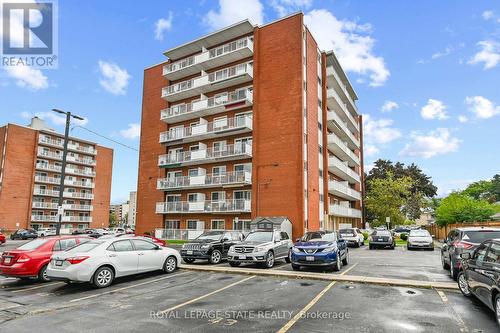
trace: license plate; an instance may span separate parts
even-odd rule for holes
[[[383,241],[383,239],[381,238],[379,238],[378,241]]]
[[[62,260],[56,260],[55,262],[55,266],[62,266],[63,262]]]
[[[191,250],[187,250],[187,254],[190,255],[194,254],[193,253],[193,251]]]
[[[246,256],[242,255],[239,255],[238,258],[244,260],[246,259]]]
[[[4,263],[8,264],[9,263],[11,262],[11,258],[10,257],[6,257],[5,259],[4,257]]]
[[[314,261],[315,260],[314,256],[306,256],[306,261]]]

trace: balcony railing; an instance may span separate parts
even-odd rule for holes
[[[52,151],[47,151],[39,148],[38,151],[38,156],[45,157],[53,159],[62,160],[62,151],[61,153],[57,153]]]
[[[94,206],[90,205],[66,204],[65,204],[63,204],[63,209],[66,210],[87,211],[92,211]],[[38,202],[34,201],[32,205],[32,208],[39,209],[49,209],[54,210],[58,209],[58,203],[46,202]]]
[[[213,122],[195,125],[190,127],[177,128],[173,128],[168,131],[160,133],[160,143],[168,143],[174,141],[182,140],[185,142],[204,139],[215,136],[219,134],[231,135],[236,134],[235,132],[251,131],[252,127],[252,116],[241,116],[227,119],[223,119]]]
[[[83,169],[76,169],[68,166],[67,168],[66,166],[66,173],[68,174],[72,174],[91,177],[95,177],[95,173],[96,172]],[[62,169],[62,167],[51,164],[43,163],[37,163],[36,165],[36,169],[50,171],[60,173]]]
[[[60,180],[59,178],[51,177],[39,176],[35,176],[35,182],[46,183],[55,184],[59,185],[60,184]]]
[[[330,205],[330,215],[346,217],[359,218],[361,218],[362,215],[361,210],[352,208],[337,204],[334,204]]]
[[[206,163],[211,160],[217,161],[218,160],[226,160],[248,158],[252,156],[252,144],[245,144],[235,143],[237,144],[226,145],[225,147],[217,149],[212,148],[202,149],[194,151],[190,151],[165,154],[159,156],[159,160],[158,162],[159,166],[179,165],[180,164],[191,165],[195,164]]]
[[[68,149],[84,153],[89,154],[95,155],[97,152],[95,148],[91,146],[83,146],[78,144],[70,143],[69,141],[68,145]],[[55,139],[48,137],[44,136],[40,136],[39,139],[39,143],[56,147],[63,148],[65,142],[61,139]]]
[[[354,166],[360,166],[360,159],[353,151],[349,149],[348,145],[343,141],[336,135],[331,132],[328,136],[328,144],[330,149],[337,155],[349,161],[349,165]]]
[[[45,202],[38,202],[34,201],[32,204],[32,208],[41,209],[56,209],[58,208],[58,204],[57,203]]]
[[[240,184],[243,185],[251,184],[251,172],[247,171],[237,171],[233,172],[229,172],[221,174],[215,174],[192,176],[187,176],[168,178],[158,179],[157,184],[157,189],[162,190],[175,190],[187,188],[219,187],[223,186]]]
[[[92,165],[92,166],[96,164],[96,162],[94,159],[82,157],[80,156],[75,156],[67,155],[67,161],[70,162],[83,164]]]
[[[341,197],[346,198],[357,201],[361,200],[361,194],[358,190],[353,189],[345,184],[345,182],[341,182],[333,180],[329,180],[329,192]]]
[[[336,72],[333,66],[328,66],[326,72],[327,70],[327,76],[333,76],[337,82],[344,94],[351,104],[353,109],[357,112],[358,112],[357,107],[349,92],[348,91],[346,86],[340,78]]]
[[[64,182],[65,185],[72,186],[83,187],[90,188],[94,188],[94,183],[66,179]],[[54,184],[59,185],[60,183],[60,178],[52,177],[39,176],[35,176],[35,182],[46,183]]]
[[[333,98],[340,107],[340,108],[348,120],[349,118],[349,123],[358,133],[359,131],[359,125],[356,119],[353,117],[348,109],[347,104],[342,101],[342,100],[336,91],[332,88],[329,88],[327,92],[327,98]]]
[[[62,219],[63,222],[76,222],[87,223],[91,223],[92,221],[92,217],[88,216],[63,216]]]
[[[360,175],[350,168],[343,162],[336,157],[334,156],[330,156],[329,159],[329,168],[332,169],[332,172],[343,179],[347,180],[351,183],[359,183],[360,181]]]
[[[94,199],[94,194],[90,193],[74,192],[63,192],[63,197],[69,198],[84,199],[90,200]],[[46,196],[57,197],[59,196],[59,191],[36,188],[35,188],[33,194],[34,192],[34,195]]]
[[[184,103],[175,105],[161,111],[161,119],[167,123],[187,120],[210,114],[214,114],[225,111],[229,109],[234,109],[251,105],[253,98],[251,89],[240,89],[238,90],[203,99],[190,103]]]
[[[331,129],[336,130],[338,131],[338,135],[342,137],[345,137],[355,148],[359,148],[360,147],[360,143],[359,141],[350,130],[345,122],[337,115],[335,111],[328,111],[327,114],[327,121],[332,122],[330,121],[334,121],[337,125],[337,127],[330,127]]]
[[[92,205],[88,205],[70,204],[63,204],[63,206],[64,210],[68,210],[85,211],[91,211],[93,210],[93,206]]]
[[[156,206],[156,213],[162,214],[175,213],[214,213],[247,212],[251,212],[251,200],[243,199],[231,199],[233,200],[210,201],[204,201],[190,202],[186,201],[174,202],[159,202]]]
[[[31,221],[36,222],[57,222],[58,220],[58,216],[54,215],[55,216],[47,215],[32,215],[31,217]]]

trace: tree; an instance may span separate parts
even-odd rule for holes
[[[496,174],[491,180],[483,180],[472,183],[464,190],[461,192],[465,195],[467,195],[477,200],[482,199],[486,200],[491,203],[495,202],[500,201],[500,175]]]
[[[444,226],[448,224],[467,222],[473,222],[486,221],[490,219],[490,216],[494,214],[495,208],[485,200],[475,200],[474,198],[459,192],[454,192],[442,200],[436,211],[436,223],[441,226]]]
[[[406,201],[406,198],[410,196],[410,190],[413,185],[412,178],[404,176],[397,179],[392,172],[389,172],[385,178],[374,178],[369,181],[369,190],[367,191],[365,203],[368,211],[372,213],[375,219],[371,222],[371,225],[376,226],[385,224],[386,217],[390,217],[392,224],[400,224],[404,223],[405,217],[402,211],[402,208]]]
[[[116,226],[117,218],[114,212],[110,212],[109,217],[109,226],[112,227]]]

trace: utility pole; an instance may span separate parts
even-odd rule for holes
[[[71,114],[71,112],[67,112],[60,110],[56,109],[52,109],[52,111],[62,114],[66,115],[66,119],[64,141],[63,148],[62,165],[60,181],[59,189],[58,212],[58,222],[56,225],[56,235],[60,235],[60,230],[64,211],[63,206],[63,196],[64,188],[66,163],[69,132],[70,124],[72,117],[79,120],[85,120],[81,117],[76,115]]]

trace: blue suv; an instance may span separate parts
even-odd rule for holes
[[[291,251],[291,263],[293,270],[298,270],[302,267],[322,267],[332,269],[335,271],[339,271],[342,265],[347,265],[349,262],[349,251],[347,247],[347,243],[337,232],[331,231],[315,231],[313,232],[307,232],[302,238],[298,239]]]

